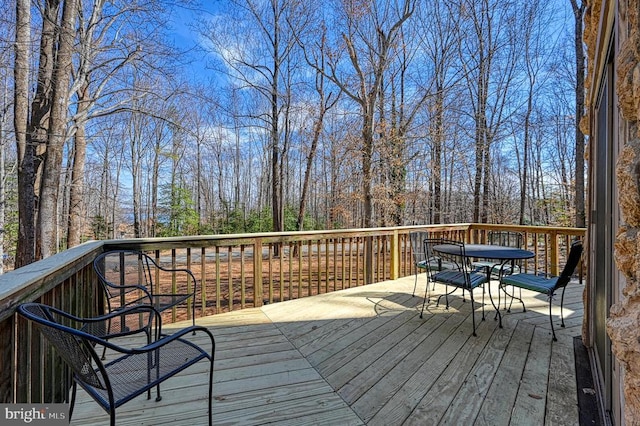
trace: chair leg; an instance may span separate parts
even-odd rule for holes
[[[482,291],[482,321],[485,321],[485,311],[484,307],[485,303],[485,288],[483,284]]]
[[[550,323],[552,331],[553,341],[557,341],[557,339],[554,328],[552,316],[552,296],[549,296],[549,313]]]
[[[415,292],[417,287],[418,273],[419,272],[416,272],[414,282],[414,287],[412,295],[413,298],[415,296]]]
[[[474,304],[473,291],[470,291],[470,295],[472,314],[473,334],[474,337],[477,336],[476,332],[475,313]]]
[[[429,283],[427,280],[427,284],[425,290],[425,295],[423,301],[422,310],[421,308],[420,318],[423,318],[423,314],[425,306],[427,302],[428,290]]]
[[[160,376],[160,370],[159,368],[160,364],[159,360],[160,358],[159,350],[157,350],[156,353],[156,363],[155,361],[156,369],[156,378]],[[162,397],[160,393],[160,384],[158,384],[157,387],[157,391],[156,402],[162,401]]]
[[[145,332],[147,336],[147,344],[151,344],[152,343],[151,336],[151,330],[146,330]],[[150,369],[153,362],[153,360],[147,361],[149,361],[148,374],[148,380],[150,380]],[[147,389],[147,399],[151,399],[151,389]],[[156,335],[156,341],[158,337]],[[150,357],[150,355],[147,356]]]
[[[195,296],[194,299],[191,304],[192,308],[192,324],[195,328],[196,323],[195,322]],[[194,330],[192,333],[192,335],[196,335],[196,331]]]
[[[213,426],[212,413],[213,413],[212,404],[213,377],[214,361],[213,355],[212,353],[211,360],[209,379],[209,384],[208,413],[209,423],[208,421],[209,426]]]
[[[69,421],[70,421],[72,416],[75,403],[77,386],[75,379],[73,381],[71,398],[70,402],[69,415]]]
[[[561,312],[561,327],[565,327],[563,312],[563,304],[566,287],[566,285],[563,289],[561,297],[561,306],[560,304]]]

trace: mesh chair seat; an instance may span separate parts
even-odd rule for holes
[[[485,273],[475,272],[466,272],[450,270],[444,270],[446,271],[438,272],[431,277],[434,281],[466,289],[468,290],[476,288],[487,282],[487,277]]]
[[[416,263],[417,267],[424,270],[428,270],[430,272],[436,272],[444,270],[450,270],[457,269],[460,267],[453,262],[441,258],[436,256],[432,256],[428,259],[426,259]]]
[[[503,277],[502,282],[504,284],[516,286],[525,289],[541,293],[549,293],[554,290],[559,277],[552,277],[550,278],[545,275],[521,274],[516,274]]]
[[[124,355],[104,365],[104,369],[108,375],[114,398],[114,408],[118,407],[167,379],[201,360],[210,358],[205,350],[186,340],[178,338],[151,352],[141,347],[142,352]],[[81,387],[95,399],[107,412],[110,406],[108,393],[107,389],[88,385],[80,381]],[[99,369],[94,369],[97,373]]]

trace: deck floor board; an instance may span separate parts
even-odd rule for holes
[[[412,297],[414,277],[404,278],[312,297],[267,305],[198,319],[196,323],[208,327],[216,338],[214,382],[213,422],[217,425],[405,425],[450,424],[501,425],[578,424],[578,414],[572,337],[580,334],[582,323],[582,285],[572,281],[565,295],[565,328],[560,328],[559,307],[553,310],[558,342],[552,342],[547,300],[536,293],[522,291],[526,310],[515,300],[510,313],[501,307],[504,328],[499,328],[489,298],[485,302],[486,321],[481,320],[481,294],[477,294],[475,306],[477,337],[472,336],[471,302],[456,292],[449,297],[450,307],[436,306],[436,296],[443,293],[445,287],[437,286],[420,319],[422,288]],[[194,426],[206,424],[208,363],[201,362],[162,384],[163,399],[159,402],[142,396],[117,409],[117,425],[153,425]],[[73,425],[108,425],[108,415],[80,390],[72,420]],[[186,322],[164,326],[165,332],[185,326]],[[139,342],[130,337],[121,340],[134,346]],[[193,341],[204,345],[206,341],[196,336]],[[494,297],[498,286],[493,282]]]

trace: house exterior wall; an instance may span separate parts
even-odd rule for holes
[[[614,421],[616,408],[622,410],[622,418],[617,420],[627,425],[640,425],[640,0],[592,0],[587,2],[584,39],[587,46],[588,63],[587,90],[587,115],[581,125],[584,132],[590,135],[591,144],[603,143],[594,134],[596,100],[603,79],[606,74],[603,70],[613,47],[614,63],[614,77],[616,101],[613,106],[616,119],[612,121],[611,132],[620,149],[611,149],[615,166],[615,184],[618,196],[617,212],[613,212],[611,225],[616,226],[614,258],[617,271],[606,285],[610,288],[611,304],[606,325],[615,361],[613,369],[620,368],[619,373],[603,377],[612,382],[602,385],[611,389]],[[587,342],[594,340],[587,323],[583,338]],[[593,301],[587,293],[585,313]],[[589,158],[590,168],[594,166],[595,159]],[[591,322],[595,319],[585,315],[586,321]],[[594,211],[599,207],[591,205],[589,210]],[[599,256],[609,256],[604,252]]]

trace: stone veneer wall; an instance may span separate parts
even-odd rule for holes
[[[623,273],[625,280],[620,300],[612,306],[607,324],[607,330],[612,342],[613,353],[622,366],[624,373],[625,421],[627,425],[640,425],[640,0],[618,0],[616,19],[618,42],[618,48],[615,66],[617,73],[616,91],[621,118],[626,121],[626,133],[622,133],[625,126],[618,127],[620,145],[622,149],[617,160],[616,175],[619,192],[619,205],[621,216],[621,224],[617,232],[614,255],[617,267]],[[589,63],[586,88],[591,90],[594,79],[592,65],[597,54],[596,48],[601,0],[589,0],[587,4],[584,40],[586,44]],[[581,127],[587,127],[588,117]],[[590,105],[587,110],[592,111]]]

